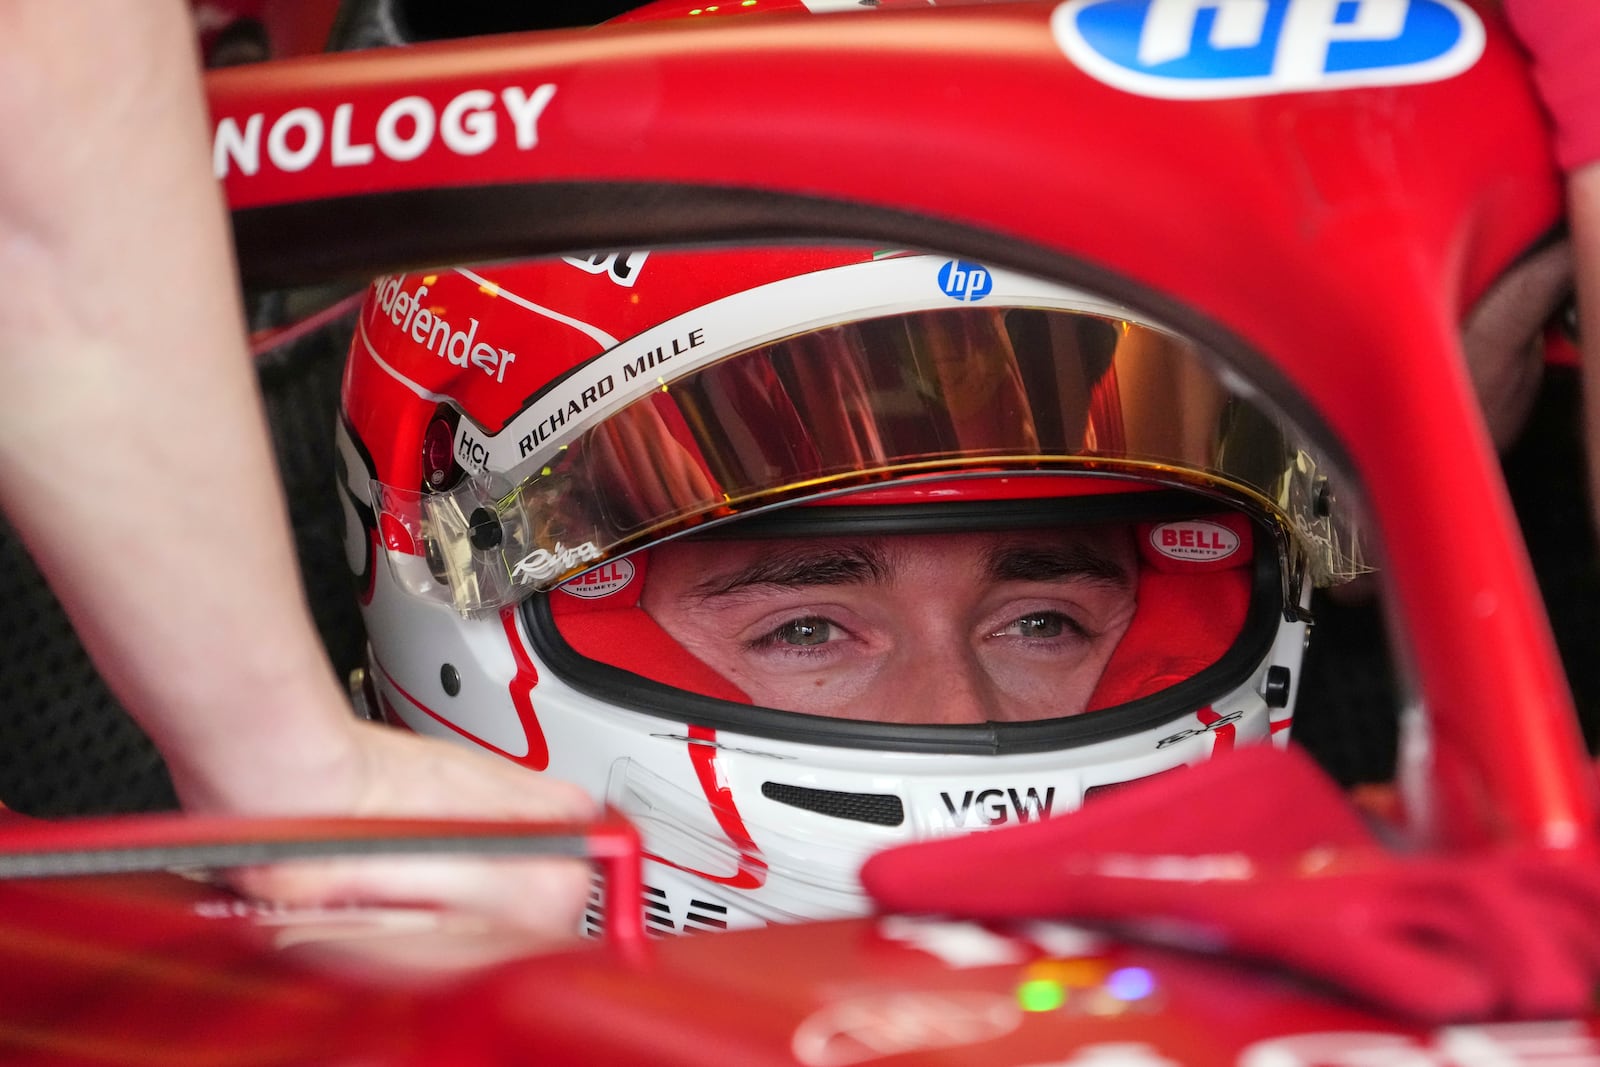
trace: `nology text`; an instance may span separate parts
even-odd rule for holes
[[[305,106],[293,108],[270,119],[265,112],[221,118],[214,131],[213,168],[218,180],[235,171],[248,177],[260,171],[264,162],[280,172],[299,172],[323,158],[334,167],[365,166],[380,158],[405,163],[420,157],[437,141],[457,156],[481,155],[499,141],[503,119],[508,120],[516,148],[526,151],[538,145],[538,122],[555,95],[557,86],[546,82],[530,90],[511,85],[495,93],[487,89],[469,89],[454,96],[440,108],[420,95],[401,97],[380,108],[341,102],[330,109]]]

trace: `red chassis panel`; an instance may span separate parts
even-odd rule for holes
[[[1554,1062],[1580,1067],[1600,1061],[1592,1023],[1566,1022],[1426,1029],[1399,1023],[1281,974],[1218,958],[1120,945],[1047,922],[1010,929],[895,917],[672,939],[655,943],[641,960],[596,943],[552,955],[494,963],[525,947],[501,931],[484,931],[427,911],[344,907],[297,909],[244,902],[222,891],[170,875],[148,875],[0,884],[0,1050],[6,1063],[20,1065],[181,1063],[199,1065],[381,1064],[793,1064],[834,1067],[857,1063],[1042,1065],[1068,1062],[1113,1067],[1357,1064],[1379,1059],[1441,1067]]]

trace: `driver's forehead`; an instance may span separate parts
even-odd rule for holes
[[[909,582],[970,583],[976,588],[999,582],[1072,581],[1131,588],[1138,567],[1132,529],[1124,524],[1094,524],[1069,527],[957,533],[780,538],[679,540],[652,548],[648,584],[654,594],[710,598],[758,589],[849,584],[892,585]]]

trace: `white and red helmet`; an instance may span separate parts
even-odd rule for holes
[[[948,256],[800,247],[618,253],[380,277],[366,296],[344,382],[340,439],[350,564],[359,576],[370,647],[366,693],[384,720],[479,746],[531,769],[576,782],[633,818],[646,837],[649,920],[664,930],[848,915],[866,907],[854,874],[865,856],[888,845],[1066,812],[1102,790],[1195,762],[1235,745],[1287,739],[1303,650],[1310,585],[1355,568],[1353,544],[1335,522],[1325,472],[1290,424],[1262,407],[1248,387],[1159,323],[1093,295]],[[1025,530],[1070,539],[1095,530],[1119,545],[1129,608],[1084,694],[1015,716],[949,715],[923,692],[814,713],[804,703],[762,707],[741,676],[690,652],[650,600],[652,570],[687,545],[703,559],[780,557],[794,543],[885,542]],[[811,641],[830,620],[791,616]],[[760,566],[746,584],[781,582]],[[1027,583],[1027,557],[1004,580]]]

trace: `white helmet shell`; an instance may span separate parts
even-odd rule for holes
[[[861,913],[866,907],[855,873],[867,854],[897,843],[1039,819],[1074,808],[1099,791],[1205,759],[1234,745],[1286,740],[1305,639],[1310,577],[1351,569],[1349,543],[1319,507],[1321,474],[1298,435],[1161,325],[1089,294],[947,257],[826,248],[618,254],[378,279],[367,296],[346,377],[340,433],[351,564],[359,577],[370,644],[368,692],[384,719],[468,744],[581,785],[637,822],[647,843],[647,918],[656,929],[721,928]],[[1088,523],[1128,530],[1139,604],[1087,703],[1039,719],[956,723],[860,708],[846,717],[754,704],[738,685],[692,655],[640,605],[655,554],[679,540],[928,534]]]

